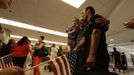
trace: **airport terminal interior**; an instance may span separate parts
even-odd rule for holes
[[[25,75],[72,75],[67,73],[71,73],[79,66],[75,66],[80,63],[79,57],[81,59],[80,51],[88,49],[90,51],[89,54],[96,48],[95,52],[100,51],[100,53],[104,53],[104,57],[105,57],[105,50],[107,50],[110,59],[108,64],[109,68],[108,68],[110,72],[116,73],[120,75],[134,75],[134,9],[133,10],[134,4],[134,0],[12,0],[11,6],[7,9],[0,9],[0,56],[2,61],[9,59],[7,62],[12,62],[7,67],[6,62],[0,62],[0,69],[5,68],[7,68],[17,64],[23,67],[20,67],[25,70]],[[77,47],[83,38],[86,39],[85,44],[79,47]],[[95,12],[92,17],[93,18],[88,18],[92,12],[90,7],[94,8]],[[10,42],[11,47],[6,48],[6,45],[8,45],[11,40],[15,41],[11,46]],[[40,53],[36,52],[44,48],[47,53]],[[4,55],[3,53],[7,53],[3,50],[6,49],[10,50],[9,53]],[[77,51],[76,55],[65,56],[74,52]],[[65,57],[67,64],[63,61],[62,57]],[[23,66],[18,63],[22,63],[24,58],[24,62]],[[133,29],[132,26],[125,27],[130,24],[133,25]],[[25,38],[27,43],[23,45]],[[86,64],[91,61],[85,60]],[[3,58],[9,55],[10,58]],[[21,56],[19,53],[21,54],[21,51],[24,52]],[[93,17],[97,15],[97,19]],[[96,61],[97,63],[97,54],[96,56]],[[98,39],[100,43],[98,45]],[[5,63],[5,66],[1,66],[4,64]],[[89,44],[91,46],[86,46]],[[99,60],[101,61],[101,56]],[[89,66],[92,67],[93,64]],[[49,63],[49,61],[53,61]],[[73,64],[73,66],[69,64]],[[92,26],[85,26],[90,25]],[[4,46],[5,44],[5,47],[1,47]],[[108,49],[103,48],[105,47]],[[95,61],[94,58],[93,62]],[[97,34],[98,30],[98,36]],[[98,18],[99,15],[99,20]],[[19,51],[20,48],[20,53]],[[96,33],[95,32],[96,29]]]

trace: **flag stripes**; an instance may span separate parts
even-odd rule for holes
[[[49,61],[48,64],[50,64],[51,67],[54,73],[54,75],[71,75],[70,68],[66,55],[61,55],[63,56],[58,57],[53,60]]]
[[[3,69],[14,66],[13,64],[13,60],[11,54],[7,55],[3,57],[0,58],[0,69]]]

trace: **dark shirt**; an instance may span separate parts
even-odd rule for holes
[[[76,39],[77,37],[77,32],[75,32],[73,33],[68,35],[68,38],[71,39]],[[72,25],[72,27],[68,27],[66,31],[66,32],[70,32],[74,30],[75,29]]]
[[[11,45],[6,45],[3,51],[3,56],[10,54],[12,49]]]
[[[115,51],[111,54],[114,56],[115,61],[120,61],[121,55],[119,51]]]
[[[107,25],[96,24],[95,21],[95,19],[102,17],[98,15],[94,15],[96,16],[93,16],[86,27],[85,34],[84,33],[85,37],[85,40],[84,49],[86,53],[89,53],[89,51],[91,43],[91,36],[94,29],[99,29],[101,32],[99,43],[96,51],[96,61],[99,60],[97,61],[101,60],[106,59],[104,58],[109,59],[109,56],[107,48],[106,39],[105,33],[107,30],[105,26]]]
[[[121,54],[122,65],[126,65],[125,64],[127,65],[127,61],[126,56],[124,53],[122,56]]]
[[[3,42],[2,47],[0,50],[0,57],[4,56],[5,54],[5,50],[6,44],[4,43]]]

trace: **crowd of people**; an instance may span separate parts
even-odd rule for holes
[[[117,50],[114,46],[113,50],[114,50],[112,54],[112,56],[114,60],[113,64],[114,63],[113,71],[117,71],[115,70],[118,69],[120,73],[120,70],[123,70],[124,74],[126,72],[128,68],[127,59],[127,58],[124,52],[120,53],[122,52],[117,51]]]
[[[71,48],[71,51],[79,50],[78,53],[78,57],[76,65],[76,69],[79,70],[90,68],[90,69],[100,71],[104,71],[104,72],[108,71],[109,62],[109,58],[106,41],[106,32],[109,28],[110,21],[98,14],[95,14],[95,9],[91,6],[89,6],[84,9],[80,18],[80,19],[76,17],[73,18],[73,23],[71,27],[67,28],[66,32],[68,33],[68,44]],[[34,47],[35,48],[32,48],[31,47],[31,41],[25,36],[20,39],[16,44],[16,41],[14,39],[10,39],[7,45],[3,42],[3,36],[2,38],[3,31],[1,25],[0,28],[0,51],[0,55],[1,57],[6,55],[11,54],[13,58],[13,61],[15,66],[1,70],[0,71],[0,75],[24,75],[25,72],[24,71],[23,67],[27,56],[29,52],[32,57],[33,57],[33,63],[32,61],[33,67],[41,62],[41,58],[44,56],[50,55],[50,59],[56,58],[58,56],[63,54],[62,50],[61,46],[58,51],[55,47],[55,45],[52,46],[50,51],[46,52],[42,49],[44,49],[45,45],[44,41],[43,43],[44,37],[45,36],[40,36],[38,41]],[[5,9],[9,8],[11,6],[12,2],[12,0],[0,0],[0,8]],[[131,21],[127,23],[125,23],[125,27],[130,29],[134,29],[134,19],[131,19]],[[35,67],[33,71],[34,71],[34,75],[40,75],[39,68],[40,67]],[[113,53],[114,56],[117,53]],[[33,51],[32,49],[33,49],[35,50]],[[43,53],[42,55],[43,52],[44,51],[44,55]],[[121,57],[124,58],[124,56]],[[115,65],[118,66],[118,64]],[[52,53],[52,57],[51,55]]]
[[[11,55],[11,56],[13,60],[14,66],[17,66],[23,69],[24,69],[25,61],[26,63],[26,58],[29,57],[28,54],[32,57],[31,61],[29,62],[31,62],[31,66],[35,66],[41,63],[42,61],[44,62],[45,61],[50,60],[51,58],[51,60],[63,54],[64,54],[64,52],[61,46],[58,49],[54,43],[51,47],[48,48],[46,47],[44,41],[43,43],[44,37],[45,36],[39,36],[38,42],[35,45],[31,46],[31,42],[28,38],[28,37],[25,36],[23,37],[17,42],[13,39],[10,39],[7,45],[5,43],[5,47],[4,44],[1,49],[0,47],[0,56],[2,57],[7,55]],[[34,73],[34,75],[40,75],[40,72],[39,67],[35,67],[33,71]],[[43,61],[43,57],[44,58],[45,60]],[[45,58],[49,58],[47,59],[45,59]],[[29,63],[28,65],[30,65]]]

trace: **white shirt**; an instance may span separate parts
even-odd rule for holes
[[[56,58],[57,57],[58,49],[54,47],[53,48],[52,46],[51,51],[50,59]]]

